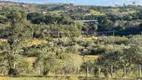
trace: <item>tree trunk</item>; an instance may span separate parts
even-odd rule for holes
[[[11,53],[8,53],[7,57],[8,59],[7,58],[9,67],[8,74],[10,76],[14,76],[18,75],[18,73],[16,69],[15,68],[15,64],[12,62],[11,55],[8,55]]]
[[[13,68],[10,68],[8,72],[9,77],[10,76],[14,76],[18,75],[17,70]]]

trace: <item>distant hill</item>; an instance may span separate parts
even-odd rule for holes
[[[37,4],[23,3],[7,1],[0,1],[0,5],[1,7],[4,6],[13,6],[21,8],[23,8],[21,9],[28,13],[35,12],[44,13],[44,14],[48,13],[52,13],[53,11],[55,12],[59,12],[59,11],[63,13],[78,15],[78,14],[81,15],[87,15],[91,14],[89,15],[93,14],[94,15],[110,13],[114,14],[121,13],[125,14],[134,13],[137,11],[135,10],[140,10],[141,8],[141,6],[135,6],[135,9],[133,5],[117,6],[114,7],[110,6],[94,6],[96,5],[90,6],[82,5],[66,4],[59,3],[57,4]],[[124,7],[126,8],[123,8]]]

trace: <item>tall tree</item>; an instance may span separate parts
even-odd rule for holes
[[[9,68],[8,75],[17,75],[16,66],[15,68],[16,62],[16,60],[17,62],[19,58],[22,57],[22,49],[25,45],[28,40],[31,39],[32,35],[30,31],[29,25],[27,24],[28,22],[26,20],[26,14],[22,11],[16,8],[3,8],[2,10],[4,14],[2,15],[6,15],[6,16],[9,21],[10,25],[7,29],[7,30],[9,33],[7,40],[7,46],[8,44],[7,51],[6,53],[5,53],[7,57],[8,67]],[[26,24],[28,25],[25,25]]]

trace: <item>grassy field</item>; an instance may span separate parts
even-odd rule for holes
[[[44,77],[38,76],[27,76],[13,77],[2,76],[1,75],[0,80],[67,80],[68,78],[69,77],[61,76],[48,76]],[[72,80],[78,80],[76,79],[69,79]]]
[[[62,77],[51,76],[49,77],[0,77],[0,80],[89,80],[94,80],[94,78],[87,78],[85,79],[84,77],[82,78],[83,77],[78,78],[77,76],[73,76],[69,77],[70,76],[66,77],[62,76]],[[97,80],[99,80],[98,78]],[[95,80],[96,80],[96,79],[95,78]]]
[[[118,78],[120,79],[116,78],[108,78],[110,79],[103,78],[99,78],[89,77],[91,78],[80,77],[78,78],[73,76],[71,77],[57,77],[59,78],[55,77],[0,77],[0,80],[140,80],[142,79],[137,79],[123,78]]]
[[[12,77],[0,77],[0,80],[63,80],[63,78],[58,78],[60,79],[54,78],[41,78],[37,77],[39,78],[35,77],[16,77],[18,78],[14,77],[16,78]]]

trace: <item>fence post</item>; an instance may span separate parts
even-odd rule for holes
[[[124,64],[123,69],[124,76],[126,76],[126,66]]]
[[[79,74],[79,70],[77,66],[76,74],[78,75]]]
[[[138,68],[138,75],[140,79],[141,76],[141,65],[139,63]]]
[[[48,39],[49,37],[49,31],[47,33],[48,35]]]
[[[41,65],[39,71],[41,76],[43,72],[43,67]]]
[[[87,66],[86,71],[86,77],[88,77],[89,69]]]
[[[58,40],[60,37],[60,32],[58,30]]]
[[[100,65],[98,68],[98,76],[100,76],[101,70]]]
[[[111,65],[111,73],[110,71],[111,74],[111,78],[113,75],[113,65]]]

